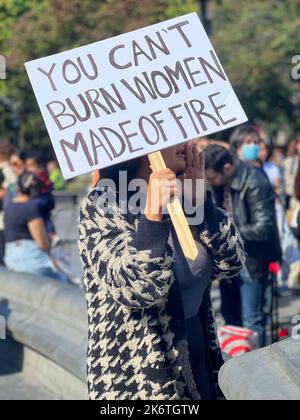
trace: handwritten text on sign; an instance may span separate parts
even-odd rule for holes
[[[247,119],[197,15],[191,14],[120,36],[52,56],[26,63],[27,70],[65,178],[69,178],[92,170],[109,166],[140,156],[145,155],[200,136],[211,134],[242,123]]]

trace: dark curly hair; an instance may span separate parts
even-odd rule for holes
[[[38,196],[40,193],[41,186],[41,182],[39,178],[34,174],[29,172],[24,172],[18,179],[18,189],[21,194],[29,196],[30,198],[34,198]]]

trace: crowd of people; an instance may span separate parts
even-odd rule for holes
[[[0,254],[0,264],[5,266],[11,271],[27,273],[44,276],[61,281],[66,281],[66,276],[59,268],[51,252],[58,240],[52,218],[52,212],[55,206],[55,201],[53,195],[53,188],[63,188],[64,185],[57,164],[53,162],[48,163],[49,172],[40,153],[34,152],[21,152],[14,150],[9,141],[1,140],[0,145]]]
[[[290,144],[287,157],[283,148],[273,148],[256,126],[247,125],[237,128],[231,136],[228,144],[204,144],[206,159],[206,178],[212,189],[216,204],[232,215],[234,222],[240,233],[245,244],[246,262],[237,281],[231,282],[223,281],[220,285],[222,304],[222,314],[226,324],[244,327],[257,332],[259,339],[259,348],[266,344],[267,303],[268,299],[267,292],[270,275],[270,263],[278,264],[278,280],[281,293],[299,294],[300,284],[299,218],[300,214],[299,188],[300,174],[300,136]]]

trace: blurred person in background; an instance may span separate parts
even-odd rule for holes
[[[65,181],[57,162],[53,160],[53,161],[48,162],[47,167],[48,175],[49,173],[49,178],[53,185],[54,190],[63,190],[65,187],[66,182]]]
[[[11,184],[15,183],[15,176],[9,165],[9,159],[13,151],[12,146],[9,141],[5,140],[0,140],[0,169],[2,173],[3,179],[0,191],[0,199],[2,202],[2,207],[7,193],[7,189]],[[3,209],[0,209],[0,265],[4,265],[5,240],[4,237],[4,214]]]
[[[51,194],[53,187],[53,186],[49,178],[49,175],[47,171],[45,162],[40,152],[28,152],[26,155],[26,170],[37,175],[41,182],[41,188],[40,190],[41,194]]]
[[[22,151],[14,151],[11,155],[9,160],[9,164],[16,178],[16,179],[22,175],[26,170],[26,152]]]
[[[300,204],[300,164],[296,175],[294,189],[295,204],[293,213],[292,215],[291,226],[295,235],[298,240],[300,246],[300,233],[299,224]]]
[[[294,140],[293,140],[289,142],[287,147],[286,158],[295,156],[297,152],[296,153],[297,147],[297,142],[295,138]],[[294,137],[297,138],[297,137],[298,136]]]
[[[258,130],[252,125],[245,124],[239,127],[234,131],[229,140],[230,145],[232,153],[239,159],[257,167],[261,167],[261,163],[259,161],[260,147],[261,141]]]
[[[245,248],[247,255],[246,264],[240,275],[239,281],[230,283],[225,281],[221,282],[222,312],[226,323],[232,325],[243,326],[258,333],[260,347],[264,347],[266,335],[265,330],[267,320],[264,312],[265,296],[268,285],[269,263],[281,259],[281,251],[275,213],[275,193],[266,175],[256,168],[241,161],[231,152],[222,147],[215,145],[209,145],[205,152],[207,182],[211,185],[217,206],[222,208],[232,215],[235,223],[245,243]],[[242,130],[247,137],[247,143],[250,147],[244,148],[241,139],[241,132],[237,132],[238,140],[233,144],[240,145],[235,149],[240,152],[240,157],[247,157],[251,162],[256,160],[260,151],[258,134],[248,129]],[[238,311],[240,303],[242,307],[240,317]],[[254,149],[253,145],[258,145]]]
[[[40,189],[39,193],[35,198],[35,202],[39,209],[45,221],[46,227],[47,232],[51,239],[56,240],[56,234],[54,224],[52,220],[52,211],[55,207],[55,201],[52,193],[53,187],[52,183],[49,178],[44,160],[39,152],[29,152],[26,156],[26,169],[27,171],[35,174],[40,180]]]
[[[9,164],[11,169],[15,176],[15,178],[14,182],[9,185],[7,189],[7,193],[5,201],[5,205],[15,197],[17,188],[17,181],[20,176],[26,171],[26,153],[22,151],[14,151],[11,155],[9,160]]]
[[[261,150],[259,156],[260,160],[263,164],[263,168],[275,190],[277,197],[275,204],[276,212],[276,217],[280,240],[282,251],[282,259],[278,276],[278,283],[280,286],[280,294],[285,296],[294,294],[299,286],[300,260],[300,251],[297,242],[289,225],[286,215],[286,197],[284,185],[284,178],[283,167],[281,168],[269,161],[271,154],[271,148],[266,144],[262,142],[260,146]],[[282,151],[278,153],[283,156]],[[281,157],[279,162],[282,162]]]
[[[283,164],[284,162],[286,157],[285,153],[285,149],[284,147],[276,146],[273,149],[270,159],[270,163],[271,162],[278,167],[279,167],[282,173],[283,176],[284,174]]]
[[[9,185],[5,201],[5,208],[11,200],[16,196],[17,186],[17,181],[22,174],[27,171],[28,168],[39,177],[41,188],[39,194],[35,197],[33,199],[35,203],[38,207],[45,222],[47,232],[51,239],[55,238],[55,228],[51,218],[51,212],[54,208],[55,204],[52,192],[52,184],[49,180],[48,174],[43,167],[42,160],[39,153],[30,153],[23,151],[14,151],[9,160],[9,164],[17,180],[13,184]]]
[[[296,204],[295,195],[295,184],[296,176],[298,172],[300,159],[300,132],[294,141],[291,142],[288,148],[288,153],[286,158],[283,164],[287,198],[287,208],[290,212],[289,219],[292,217],[291,213],[293,213]]]
[[[271,162],[270,157],[271,159],[272,153],[271,146],[264,142],[260,142],[260,151],[258,157],[261,163],[262,168],[268,177],[271,183],[272,184],[277,195],[279,197],[285,202],[284,183],[284,176],[282,171],[280,167]]]
[[[65,281],[65,276],[57,270],[53,261],[50,256],[50,244],[45,227],[44,221],[38,208],[33,200],[38,196],[41,186],[39,178],[33,173],[24,172],[19,178],[17,184],[17,193],[11,202],[7,205],[5,213],[5,235],[6,245],[5,262],[8,269],[12,271],[28,273],[48,277],[56,280]]]
[[[3,188],[3,184],[5,180],[5,178],[2,170],[0,168],[0,211],[4,210],[3,209],[3,203],[4,199],[1,197],[4,197],[5,193],[5,190]]]
[[[284,186],[284,176],[279,167],[274,164],[269,160],[272,154],[271,148],[267,142],[268,141],[266,135],[264,141],[261,140],[260,134],[256,127],[249,125],[244,125],[235,130],[230,139],[230,143],[235,153],[244,161],[261,171],[262,174],[267,177],[273,187],[276,194],[275,207],[276,221],[282,255],[278,277],[278,283],[280,286],[280,293],[285,295],[297,293],[298,283],[300,254],[299,249],[288,223],[285,212],[285,208],[286,198]],[[274,262],[280,262],[275,260]]]
[[[299,164],[297,173],[295,179],[294,191],[293,202],[293,209],[291,213],[291,217],[290,224],[292,231],[298,243],[298,251],[300,248],[300,166]],[[296,259],[290,267],[289,275],[287,283],[288,287],[292,294],[298,294],[300,289],[300,256]]]

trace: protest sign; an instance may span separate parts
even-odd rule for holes
[[[246,121],[247,119],[226,75],[196,13],[181,17],[110,39],[26,63],[26,68],[58,159],[63,174],[66,179],[158,151],[179,143],[226,129]]]
[[[192,139],[221,131],[245,122],[247,118],[237,98],[197,14],[193,13],[123,35],[58,54],[26,63],[26,68],[60,165],[64,177],[68,179],[84,173],[114,165],[148,154],[152,168],[157,171],[166,167],[160,151]],[[185,256],[193,260],[197,257],[198,251],[180,203],[176,198],[168,207],[176,231]]]

